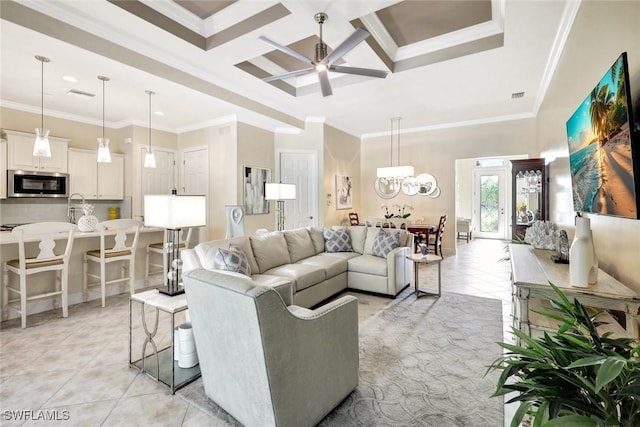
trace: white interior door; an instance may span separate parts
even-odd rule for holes
[[[144,159],[147,148],[142,146],[139,153],[140,187],[140,195],[139,200],[140,211],[144,216],[144,195],[149,194],[171,194],[172,189],[176,187],[176,179],[175,152],[166,150],[156,149],[153,150],[156,161],[156,168],[144,168]]]
[[[205,195],[209,200],[209,176],[208,147],[200,147],[198,148],[192,148],[182,151],[182,166],[181,177],[182,187],[180,193],[187,195]],[[198,242],[206,241],[208,234],[207,227],[202,227],[197,230],[198,234]],[[207,213],[207,224],[211,224],[211,220]]]
[[[474,172],[474,199],[473,203],[474,225],[474,235],[481,238],[506,239],[505,229],[507,229],[506,218],[507,218],[506,199],[505,173],[504,169],[476,169]]]
[[[317,154],[313,151],[283,151],[279,153],[279,182],[290,184],[296,184],[296,200],[285,200],[285,229],[292,229],[302,227],[318,225],[318,209],[317,202],[318,198],[317,171]]]

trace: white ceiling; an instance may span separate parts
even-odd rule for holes
[[[25,0],[19,3],[2,0],[0,98],[3,107],[40,112],[40,64],[33,55],[41,55],[51,58],[44,71],[45,110],[49,114],[97,124],[101,123],[102,103],[100,75],[111,77],[106,86],[106,126],[118,128],[132,124],[148,126],[150,101],[144,90],[153,90],[152,109],[165,115],[152,117],[153,127],[175,132],[195,129],[235,117],[241,121],[272,130],[302,126],[306,118],[323,118],[327,124],[359,137],[388,132],[390,117],[402,116],[402,130],[446,127],[535,116],[579,4],[572,0],[494,1],[494,26],[504,31],[504,46],[391,74],[385,79],[332,75],[333,96],[323,98],[310,81],[314,94],[294,97],[239,69],[234,65],[267,54],[272,48],[258,40],[260,34],[286,45],[316,34],[319,28],[313,19],[314,13],[322,11],[330,16],[324,27],[324,41],[335,48],[355,30],[350,21],[366,16],[397,1],[281,1],[291,14],[207,51],[198,48],[104,0]],[[202,22],[202,34],[224,28],[246,19],[278,2],[240,0],[216,15]],[[347,66],[388,69],[367,43],[362,43],[344,57]],[[65,92],[71,88],[96,94],[95,98],[87,100],[69,96]],[[155,0],[145,4],[172,9],[176,4],[168,0]],[[430,40],[432,50],[444,47],[451,39]],[[66,75],[76,76],[80,82],[69,83],[61,79]],[[511,99],[513,92],[526,92],[523,98]],[[340,78],[351,83],[341,85]]]

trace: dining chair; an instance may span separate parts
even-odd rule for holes
[[[15,227],[12,232],[18,239],[19,258],[4,262],[3,317],[8,315],[7,309],[10,308],[20,313],[22,328],[26,328],[27,302],[42,298],[60,296],[63,318],[68,317],[68,282],[69,262],[73,244],[76,225],[64,222],[42,222]],[[27,276],[48,271],[56,271],[54,290],[27,294]],[[33,258],[26,257],[25,241],[38,241],[39,254]],[[9,285],[9,272],[19,275],[19,288],[14,288]],[[55,251],[56,241],[66,239],[65,249]],[[10,299],[9,293],[17,294],[18,298]],[[19,301],[19,309],[16,307]],[[56,307],[56,300],[53,305]]]
[[[139,221],[131,219],[118,219],[105,221],[98,224],[98,231],[100,231],[100,248],[85,252],[83,268],[83,293],[84,301],[88,301],[88,288],[100,285],[101,289],[102,307],[105,307],[106,285],[114,283],[129,282],[130,294],[134,294],[135,270],[135,257],[141,225]],[[106,265],[115,262],[121,262],[121,274],[119,279],[106,280]],[[100,269],[99,274],[92,273],[89,266],[89,262],[97,263]],[[107,238],[111,236],[115,231],[114,244],[107,248]],[[98,282],[89,283],[89,278],[98,279]],[[127,275],[124,270],[128,270]]]
[[[358,217],[358,213],[354,212],[350,212],[349,215],[350,225],[352,226],[356,225],[360,225],[359,219]]]
[[[166,273],[168,269],[167,260],[167,253],[164,248],[164,242],[157,242],[146,245],[145,268],[145,287],[149,287],[149,277],[153,275],[163,274],[163,283],[166,283]],[[181,250],[184,249],[189,248],[193,228],[184,228],[180,236],[179,246]]]
[[[433,247],[434,253],[436,255],[442,256],[442,241],[446,223],[447,219],[447,214],[441,216],[439,222],[438,227],[434,233],[429,235],[429,240],[427,243],[428,246]]]

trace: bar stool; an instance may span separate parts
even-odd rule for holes
[[[149,276],[159,274],[163,274],[164,284],[166,281],[166,273],[168,268],[166,252],[164,250],[164,242],[160,242],[158,243],[154,243],[147,245],[146,249],[145,274],[145,286],[149,288]],[[179,246],[181,250],[189,247],[192,232],[192,228],[181,229],[182,231],[180,238]],[[155,264],[151,258],[152,255],[160,255],[162,258],[162,264],[158,263],[159,261],[155,262]],[[156,270],[152,270],[152,267],[159,268]]]
[[[8,316],[7,308],[13,309],[21,314],[22,328],[26,328],[27,301],[60,295],[61,299],[62,313],[64,318],[68,317],[68,280],[69,262],[76,228],[74,224],[63,222],[43,222],[16,227],[12,230],[12,234],[18,237],[19,259],[9,260],[4,263],[3,312],[3,316]],[[26,278],[30,275],[49,271],[56,271],[55,291],[27,295]],[[30,241],[39,241],[39,254],[34,258],[27,258],[25,248],[25,239],[27,235]],[[66,238],[66,245],[62,254],[57,256],[54,252],[56,241]],[[19,288],[13,288],[9,286],[9,272],[19,275]],[[18,294],[19,298],[9,300],[9,292]],[[13,305],[19,301],[20,309]]]
[[[106,289],[107,284],[117,283],[129,281],[130,294],[134,294],[135,270],[135,257],[141,224],[139,221],[131,219],[119,219],[105,221],[98,224],[97,229],[100,233],[100,249],[87,251],[84,255],[83,274],[83,291],[84,301],[88,301],[88,295],[89,287],[100,285],[101,289],[102,307],[105,307]],[[121,277],[117,279],[106,280],[106,265],[113,262],[121,262]],[[94,274],[89,272],[89,262],[94,262],[100,265],[100,274]],[[113,246],[107,250],[106,240],[107,236],[110,236],[112,231],[115,231],[115,241]],[[98,282],[89,283],[89,278],[98,279]],[[126,263],[128,260],[128,275],[125,275]],[[130,244],[126,245],[129,239]]]

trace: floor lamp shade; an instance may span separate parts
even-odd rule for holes
[[[265,200],[292,200],[296,199],[296,184],[269,183],[265,183]]]
[[[159,227],[169,229],[178,229],[190,227],[197,227],[206,225],[206,200],[205,196],[156,195],[155,195],[144,195],[144,217],[145,226],[154,227]]]

